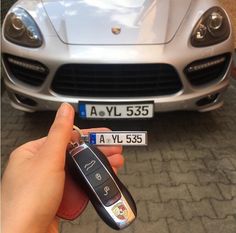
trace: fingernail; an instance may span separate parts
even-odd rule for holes
[[[71,110],[71,106],[67,103],[62,103],[57,112],[56,118],[57,117],[66,117],[70,115]]]

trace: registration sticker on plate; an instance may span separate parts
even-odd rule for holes
[[[88,141],[90,144],[97,145],[114,145],[133,146],[146,146],[147,144],[147,132],[145,131],[109,131],[107,132],[95,132],[89,133],[88,137]]]
[[[118,119],[137,118],[141,119],[148,118],[152,118],[154,114],[154,106],[153,102],[144,102],[122,103],[113,103],[83,102],[79,102],[79,116],[82,118],[99,119],[103,118],[108,119],[106,118]]]

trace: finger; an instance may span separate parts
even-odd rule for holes
[[[80,140],[80,136],[78,132],[79,131],[74,130],[72,131],[71,140],[73,142],[78,142]]]
[[[112,167],[121,168],[124,164],[124,159],[122,155],[120,154],[115,154],[109,157],[108,158],[108,159]]]
[[[102,151],[107,157],[109,157],[115,154],[122,154],[122,146],[98,146],[98,149]]]
[[[99,127],[101,128],[94,128],[86,129],[82,129],[83,134],[86,135],[91,132],[104,132],[102,131],[106,132],[111,131],[111,129],[103,127]]]
[[[116,167],[112,167],[112,168],[116,175],[117,175],[118,171]]]
[[[60,157],[64,160],[65,158],[65,152],[68,144],[71,138],[71,134],[73,126],[74,118],[74,110],[72,106],[66,103],[63,103],[58,110],[55,118],[54,122],[51,127],[46,141],[43,148],[45,152],[45,154],[49,154],[50,157],[55,156],[59,161]]]

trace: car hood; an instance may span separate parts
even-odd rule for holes
[[[69,44],[91,44],[106,45],[119,44],[123,45],[128,44],[161,44],[168,43],[174,36],[178,29],[190,6],[191,0],[131,0],[127,1],[123,0],[42,0],[45,9],[58,35],[63,42]]]

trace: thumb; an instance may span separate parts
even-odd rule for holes
[[[54,157],[58,160],[61,158],[64,162],[65,156],[65,154],[67,146],[71,138],[73,128],[74,118],[74,109],[70,104],[64,103],[63,103],[58,110],[54,121],[50,129],[43,149],[46,156],[50,157]]]

